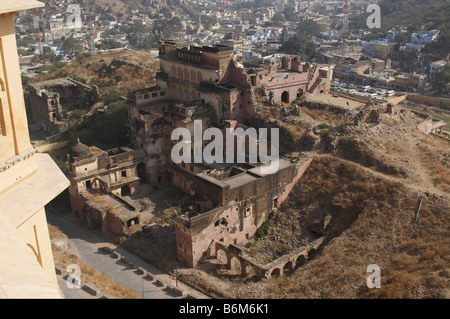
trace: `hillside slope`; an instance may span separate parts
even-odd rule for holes
[[[214,269],[203,272],[198,270],[182,272],[183,279],[201,287],[215,296],[234,298],[450,298],[450,235],[449,231],[450,183],[449,142],[422,133],[415,128],[421,119],[406,110],[392,113],[383,113],[383,106],[367,106],[351,111],[313,103],[303,103],[300,117],[283,113],[282,108],[270,109],[272,122],[285,123],[284,135],[279,139],[287,139],[296,151],[305,151],[316,158],[272,219],[266,236],[253,240],[245,248],[247,253],[265,264],[323,235],[327,238],[320,250],[290,274],[256,283],[252,278],[240,278],[239,270],[225,275]],[[376,263],[381,269],[381,289],[370,290],[366,285],[367,267]],[[290,127],[301,127],[305,133],[300,137],[289,132]],[[416,222],[416,216],[421,198],[422,203]],[[305,136],[309,136],[310,143],[305,143]]]
[[[117,91],[123,94],[135,90],[147,87],[155,84],[154,76],[159,68],[159,62],[155,56],[149,53],[143,51],[127,50],[123,50],[90,56],[83,58],[76,59],[71,63],[55,71],[45,75],[37,77],[32,81],[38,81],[52,79],[62,77],[70,77],[85,80],[87,85],[98,85],[101,94]]]

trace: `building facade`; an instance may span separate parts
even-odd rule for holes
[[[0,298],[61,298],[62,296],[58,287],[45,210],[45,206],[68,186],[69,182],[48,154],[38,154],[30,142],[17,50],[13,16],[17,11],[30,9],[43,6],[43,3],[31,0],[12,1],[0,2],[0,204],[0,223],[2,227],[0,234],[0,252],[2,259],[0,266]]]

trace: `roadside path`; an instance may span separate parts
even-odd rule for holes
[[[185,296],[181,296],[168,289],[167,286],[177,287],[181,290],[193,297],[198,298],[209,298],[208,297],[179,281],[177,281],[168,274],[138,257],[105,240],[101,235],[80,226],[69,219],[47,209],[47,217],[48,223],[57,227],[67,236],[75,254],[86,263],[99,271],[104,273],[124,286],[133,289],[138,295],[142,296],[146,299],[176,299],[185,298]],[[73,291],[78,289],[68,289],[64,279],[58,278],[61,289],[66,298],[89,298],[84,291]],[[106,247],[126,258],[126,260],[134,265],[133,268],[108,254],[98,251],[102,247]],[[137,272],[135,267],[139,267],[147,271],[153,278],[153,280],[149,280]]]

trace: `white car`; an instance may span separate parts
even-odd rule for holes
[[[381,90],[377,91],[377,94],[380,95],[385,95],[386,93],[386,91],[384,90]]]

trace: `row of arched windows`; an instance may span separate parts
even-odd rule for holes
[[[191,101],[192,100],[200,99],[201,97],[201,95],[199,91],[198,93],[194,90],[189,90],[189,88],[185,88],[174,86],[173,89],[173,93],[174,97],[175,97]]]
[[[190,82],[199,83],[203,80],[203,76],[201,72],[200,71],[196,71],[192,69],[190,71],[186,68],[183,69],[182,67],[178,66],[178,68],[173,65],[172,64],[171,71],[171,76],[177,78]]]

